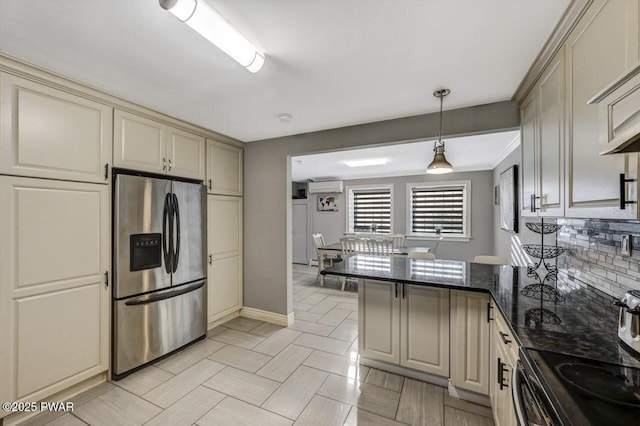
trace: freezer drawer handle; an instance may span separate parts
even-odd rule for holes
[[[191,292],[200,288],[204,286],[205,282],[201,280],[201,282],[186,286],[183,288],[178,288],[174,290],[154,296],[152,295],[147,295],[141,296],[132,300],[125,302],[125,305],[130,306],[144,305],[154,303],[163,300],[175,297],[183,294]]]

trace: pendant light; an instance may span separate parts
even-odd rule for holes
[[[450,93],[450,89],[442,89],[434,92],[433,95],[440,99],[440,118],[439,135],[438,140],[434,143],[434,147],[433,151],[435,152],[433,161],[428,166],[425,173],[432,174],[443,174],[452,172],[452,165],[446,160],[444,152],[445,152],[445,145],[443,140],[442,142],[442,127],[443,105],[443,98]]]

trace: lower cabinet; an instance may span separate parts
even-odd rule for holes
[[[242,212],[243,206],[241,197],[214,195],[208,195],[208,233],[207,237],[208,251],[208,293],[208,322],[211,323],[240,310],[243,304],[242,281]]]
[[[110,289],[107,285],[110,257],[110,193],[108,185],[90,184],[74,182],[0,176],[0,255],[0,342],[0,401],[38,401],[109,369],[109,311]],[[9,414],[0,410],[0,417]]]
[[[364,358],[391,363],[436,375],[445,377],[449,376],[449,290],[432,287],[364,279],[359,282],[359,352]]]
[[[510,331],[505,321],[501,316],[497,309],[493,309],[495,317],[493,323],[491,352],[490,373],[490,396],[495,425],[498,426],[518,426],[512,397],[511,382],[511,377],[515,368],[517,367],[518,353],[518,346]]]
[[[489,367],[490,345],[490,326],[487,315],[490,299],[489,295],[481,293],[455,290],[451,290],[451,383],[454,387],[474,392],[485,396],[489,394]]]

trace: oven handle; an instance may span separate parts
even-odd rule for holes
[[[523,367],[520,361],[518,361],[517,366],[512,372],[512,396],[518,425],[523,426],[527,426],[528,422],[526,417],[525,410],[522,398],[521,386],[523,385]]]

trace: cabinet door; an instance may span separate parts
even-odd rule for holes
[[[227,145],[217,142],[211,140],[207,140],[207,170],[206,183],[210,193],[241,196],[243,192],[243,176],[242,149],[234,146]]]
[[[166,126],[155,121],[115,109],[114,116],[114,166],[135,170],[159,173],[166,173],[167,169],[166,144]]]
[[[539,134],[537,159],[538,189],[536,194],[539,198],[538,216],[564,216],[564,152],[564,86],[565,82],[564,75],[564,62],[563,49],[556,56],[540,79],[538,92],[539,98]]]
[[[515,413],[515,409],[512,396],[511,383],[511,377],[515,367],[515,363],[503,346],[501,342],[496,339],[495,359],[493,364],[496,368],[492,370],[492,378],[496,383],[495,387],[496,391],[495,405],[492,407],[494,412],[494,418],[496,426],[517,426],[518,424]],[[503,386],[499,385],[502,380]]]
[[[487,319],[487,310],[490,296],[479,293],[451,290],[451,381],[454,386],[488,396],[489,390],[489,354],[490,328]]]
[[[224,316],[241,309],[243,301],[242,294],[242,198],[225,196],[208,195],[208,259],[209,263],[208,274],[208,321],[212,322]]]
[[[168,167],[167,171],[171,175],[200,180],[204,180],[205,176],[205,138],[188,132],[173,128],[168,128]]]
[[[15,175],[90,182],[106,184],[105,165],[111,162],[112,132],[112,108],[105,105],[24,79],[0,72],[0,173]]]
[[[364,279],[359,281],[358,301],[359,313],[359,352],[362,357],[396,364],[400,364],[400,340],[398,335],[400,328],[400,301],[397,288],[398,284],[392,282]]]
[[[532,197],[536,196],[537,184],[536,185],[537,178],[536,161],[537,151],[536,146],[538,137],[537,132],[538,102],[537,91],[535,88],[532,92],[525,100],[521,106],[521,191],[521,197],[520,208],[522,216],[535,216],[538,214],[532,211]]]
[[[635,178],[637,174],[637,154],[600,156],[599,154],[604,148],[599,142],[597,105],[586,104],[588,100],[626,70],[638,61],[638,0],[596,0],[589,8],[569,37],[565,45],[566,63],[566,100],[567,104],[566,157],[565,216],[570,217],[590,217],[624,219],[637,219],[637,205],[628,206],[624,211],[619,208],[619,173]]]
[[[400,364],[406,367],[449,378],[449,290],[431,287],[405,284],[402,294],[402,301],[400,327]]]
[[[6,344],[0,345],[0,381],[8,386],[0,386],[0,396],[10,401],[24,400],[37,401],[107,370],[109,357],[109,290],[105,284],[105,274],[108,270],[110,258],[110,192],[108,186],[73,182],[0,176],[0,235],[0,305],[0,340]]]

